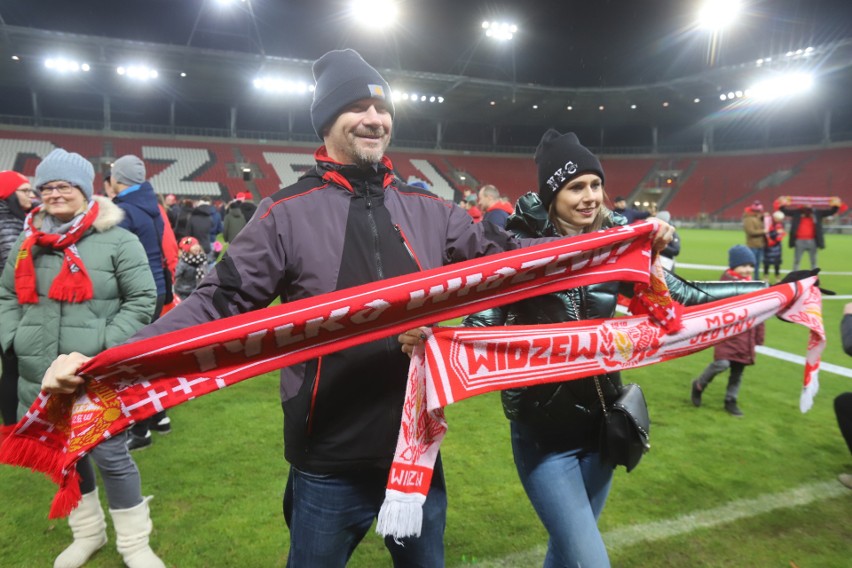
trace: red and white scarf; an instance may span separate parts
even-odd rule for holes
[[[91,359],[79,372],[88,378],[84,392],[65,396],[41,394],[0,449],[0,462],[23,466],[45,473],[61,486],[51,508],[51,517],[65,516],[80,499],[75,462],[99,442],[164,409],[252,377],[353,346],[484,309],[559,290],[611,280],[648,283],[651,242],[659,224],[651,221],[556,241],[337,291],[219,320],[108,349]]]
[[[494,391],[571,380],[654,364],[694,353],[760,324],[773,315],[806,326],[810,331],[800,408],[803,413],[811,407],[818,385],[819,357],[826,343],[821,314],[821,294],[812,277],[805,280],[776,286],[742,296],[682,309],[679,331],[670,332],[650,318],[642,316],[541,325],[485,328],[435,328],[428,332],[426,342],[415,349],[412,359],[396,451],[376,529],[379,534],[396,538],[419,536],[422,522],[422,505],[426,499],[438,450],[447,428],[443,407],[470,397]]]
[[[44,472],[60,485],[49,514],[53,518],[66,515],[80,499],[75,462],[103,440],[164,409],[252,377],[345,348],[484,309],[564,289],[611,280],[632,281],[647,289],[651,241],[658,225],[649,221],[491,256],[343,290],[219,320],[109,349],[90,360],[79,372],[89,379],[84,390],[75,395],[50,395],[43,392],[0,448],[0,461]]]
[[[838,207],[838,214],[842,214],[849,208],[839,197],[833,196],[779,196],[773,203],[774,210],[783,207],[791,209],[803,209],[826,210],[830,209],[836,206]]]
[[[25,238],[17,255],[15,269],[15,287],[19,302],[23,304],[34,304],[39,302],[36,284],[36,275],[33,258],[33,246],[39,246],[64,252],[62,268],[52,283],[47,297],[58,301],[77,303],[89,300],[93,297],[93,289],[91,280],[77,249],[76,244],[93,224],[98,215],[99,207],[95,200],[91,200],[84,214],[77,217],[70,228],[63,234],[46,233],[36,228],[34,224],[35,215],[43,209],[43,205],[32,210],[25,219]]]

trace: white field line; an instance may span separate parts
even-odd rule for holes
[[[804,366],[805,362],[805,358],[791,353],[764,346],[757,346],[756,351],[761,354]],[[824,362],[820,362],[819,372],[829,372],[852,379],[852,369]]]
[[[722,271],[726,270],[730,267],[721,265],[712,265],[689,263],[684,263],[676,262],[676,269],[679,267],[695,269],[715,270]],[[829,275],[852,276],[852,272],[821,271],[820,272],[821,275]],[[789,273],[790,269],[782,269],[779,271],[783,274]]]
[[[850,492],[836,480],[807,484],[784,492],[763,495],[753,499],[741,499],[716,508],[696,512],[665,520],[618,528],[603,534],[607,550],[612,553],[637,544],[652,542],[691,533],[698,530],[710,528],[767,513],[780,509],[804,506],[816,501],[839,497]],[[477,568],[536,568],[542,565],[546,549],[543,545],[528,550],[515,553],[496,559],[476,563]]]

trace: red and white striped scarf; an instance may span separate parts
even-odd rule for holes
[[[164,409],[252,377],[345,348],[484,309],[564,289],[612,280],[637,282],[641,296],[655,297],[648,285],[651,240],[658,224],[650,221],[491,256],[343,290],[219,320],[106,350],[89,361],[79,372],[89,379],[84,390],[75,395],[50,395],[43,392],[0,448],[0,461],[44,472],[60,486],[51,508],[51,518],[67,515],[80,499],[75,462],[103,440]]]
[[[838,207],[838,214],[842,214],[849,208],[838,196],[779,196],[773,203],[774,210],[783,207],[791,209],[803,209],[826,210],[830,209],[836,206]]]
[[[97,201],[91,199],[84,214],[77,216],[70,228],[65,233],[45,233],[35,227],[34,218],[45,207],[41,204],[28,214],[25,220],[25,236],[16,258],[15,271],[15,287],[19,303],[24,304],[36,304],[39,300],[37,290],[33,251],[34,245],[63,252],[62,267],[50,286],[48,297],[57,301],[78,303],[93,299],[93,288],[91,280],[75,244],[83,238],[98,216],[99,208]]]
[[[784,284],[729,299],[683,308],[679,330],[670,332],[650,318],[641,316],[540,325],[485,328],[435,328],[428,333],[425,343],[414,349],[403,410],[403,420],[388,481],[385,501],[380,512],[376,529],[379,534],[396,538],[419,536],[422,522],[422,509],[431,481],[433,466],[447,428],[443,407],[470,397],[494,391],[571,380],[649,365],[692,354],[760,324],[773,315],[806,326],[810,331],[800,408],[803,413],[811,407],[818,385],[819,357],[826,343],[821,314],[821,295],[814,276],[802,281]]]

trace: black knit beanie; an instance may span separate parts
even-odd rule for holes
[[[331,124],[345,107],[362,99],[373,98],[385,100],[392,117],[394,109],[389,86],[377,70],[371,66],[355,51],[351,49],[329,51],[313,63],[313,74],[316,82],[311,109],[311,120],[318,137],[323,138],[323,130]]]
[[[572,132],[561,134],[554,129],[548,129],[544,134],[536,150],[534,159],[537,166],[538,176],[538,186],[540,199],[545,208],[549,208],[556,193],[565,183],[585,173],[593,173],[598,175],[603,183],[604,175],[601,164],[597,157],[586,148],[580,144],[578,137]]]

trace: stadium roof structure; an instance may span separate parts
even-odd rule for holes
[[[396,93],[408,95],[397,101],[396,139],[415,147],[530,148],[547,127],[576,131],[589,145],[597,148],[677,146],[699,148],[706,143],[708,127],[713,126],[720,146],[823,142],[852,138],[852,40],[847,38],[770,55],[758,60],[726,65],[647,84],[597,87],[566,87],[454,74],[379,67]],[[310,93],[303,88],[311,83],[311,60],[270,55],[261,49],[255,52],[140,41],[4,25],[0,31],[4,55],[0,61],[0,115],[74,119],[118,123],[142,123],[177,128],[221,129],[227,135],[265,136],[277,133],[290,140],[316,141],[309,120]],[[818,87],[808,97],[762,105],[742,95],[759,77],[778,76],[783,73],[814,74]],[[132,82],[115,72],[118,66],[145,61],[159,72],[156,81]],[[44,60],[62,55],[89,64],[88,72],[51,73]],[[281,92],[269,93],[255,87],[253,82],[262,77],[282,77]]]

